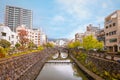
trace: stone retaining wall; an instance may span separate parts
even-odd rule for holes
[[[49,58],[52,53],[54,53],[52,54],[56,53],[56,51],[52,49],[46,49],[40,52],[33,53],[22,55],[17,57],[13,57],[8,59],[0,60],[0,80],[34,80],[37,75],[42,67],[46,59]]]
[[[114,61],[108,60],[101,58],[100,58],[93,56],[88,56],[87,58],[87,62],[91,62],[90,61],[94,64],[96,65],[96,66],[99,70],[100,71],[107,71],[111,73],[113,73],[120,74],[120,63]]]
[[[85,67],[76,59],[71,55],[69,56],[73,59],[71,60],[75,60],[74,61],[78,66],[86,75],[89,79],[90,80],[105,80],[103,79],[94,73],[89,70]]]

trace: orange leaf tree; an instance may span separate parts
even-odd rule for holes
[[[19,30],[18,37],[19,35],[19,41],[22,46],[26,45],[29,41],[28,37],[26,36],[28,36],[28,32],[25,30]]]

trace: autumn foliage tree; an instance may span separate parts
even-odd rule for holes
[[[22,46],[25,46],[28,42],[29,41],[27,37],[28,36],[28,32],[25,30],[19,30],[19,34],[18,32],[19,37],[19,41]]]

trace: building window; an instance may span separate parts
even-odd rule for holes
[[[108,33],[106,33],[106,36],[108,36]]]
[[[9,35],[9,39],[10,41],[10,37]]]
[[[106,30],[108,27],[109,26],[106,26]]]
[[[116,31],[113,31],[113,35],[117,34],[116,33]]]
[[[117,39],[115,38],[109,40],[110,43],[115,42],[117,42]]]
[[[116,26],[115,22],[114,24],[113,22],[113,26]]]
[[[2,36],[6,36],[6,33],[2,32]]]
[[[12,44],[14,44],[14,41],[11,41]]]
[[[14,38],[14,35],[12,35],[12,38]]]
[[[112,32],[109,32],[109,36],[112,35]]]
[[[16,36],[16,39],[18,39],[18,36]]]
[[[110,28],[112,25],[109,25]]]

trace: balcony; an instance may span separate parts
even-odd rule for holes
[[[111,23],[113,21],[111,20],[108,21],[107,22],[106,20],[105,25]]]

